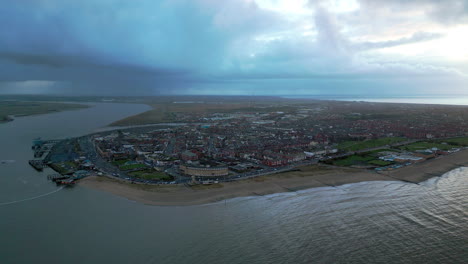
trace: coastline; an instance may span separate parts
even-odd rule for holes
[[[34,103],[38,104],[42,104],[29,109],[25,112],[22,110],[17,113],[19,107],[22,107],[22,105],[0,105],[0,124],[8,123],[15,121],[16,118],[23,117],[49,114],[67,111],[71,111],[76,110],[88,108],[91,106],[83,103],[67,102],[58,102],[36,101],[15,101],[11,102],[9,101],[5,101],[11,103],[23,104]],[[0,102],[6,102],[0,100]],[[28,107],[27,105],[24,107]]]
[[[468,149],[457,152],[388,172],[377,172],[361,169],[331,167],[323,165],[315,165],[296,168],[299,170],[258,177],[252,179],[209,185],[202,185],[190,187],[182,185],[151,185],[133,184],[118,180],[102,177],[91,177],[81,180],[78,185],[88,188],[106,192],[148,205],[167,206],[187,206],[211,203],[238,197],[259,196],[277,193],[290,192],[319,187],[333,187],[346,184],[371,181],[400,181],[417,184],[431,178],[440,176],[456,168],[462,167],[468,164]]]

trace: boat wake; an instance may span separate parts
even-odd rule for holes
[[[13,204],[29,201],[44,197],[55,193],[63,189],[65,187],[60,187],[60,188],[55,190],[51,192],[46,193],[38,196],[33,197],[20,200],[13,201],[9,202],[0,203],[0,206],[8,205]]]
[[[16,161],[14,160],[0,160],[0,164],[6,164],[13,163]]]

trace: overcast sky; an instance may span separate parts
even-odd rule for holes
[[[153,94],[230,94],[263,95],[306,94],[313,95],[337,94],[354,95],[443,94],[468,94],[468,0],[222,0],[0,0],[0,93],[110,94],[130,95]]]

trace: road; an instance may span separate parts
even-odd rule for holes
[[[417,142],[422,140],[410,140],[401,142],[390,145],[388,145],[351,152],[320,159],[307,160],[286,166],[273,168],[265,166],[261,170],[233,175],[226,178],[226,181],[235,181],[249,179],[257,177],[289,171],[298,167],[317,164],[320,161],[325,161],[331,159],[341,158],[367,152],[405,145]],[[96,151],[95,145],[90,136],[86,136],[79,139],[82,150],[88,153],[88,159],[95,164],[96,168],[98,169],[108,176],[114,176],[111,178],[117,178],[148,184],[166,184],[168,182],[147,180],[130,177],[126,173],[119,170],[118,168],[102,158]],[[174,177],[175,181],[171,183],[188,183],[192,178],[181,175],[174,167],[166,170],[166,173]],[[171,140],[168,145],[165,151],[167,153],[173,152],[175,141]]]

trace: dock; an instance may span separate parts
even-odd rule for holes
[[[75,184],[76,178],[73,177],[68,175],[55,174],[51,174],[47,176],[48,179],[54,182],[58,185],[72,186]]]
[[[41,138],[37,138],[33,140],[32,151],[33,149],[35,160],[29,160],[29,164],[38,171],[42,171],[50,165],[52,166],[51,168],[55,170],[52,161],[50,161],[49,157],[52,150],[56,145],[56,144],[64,140],[42,140]],[[55,182],[58,185],[69,186],[73,186],[77,181],[86,177],[90,175],[90,172],[85,170],[80,170],[76,171],[73,171],[73,174],[68,175],[57,173],[47,175],[48,180]],[[41,159],[44,155],[46,155],[46,158]]]
[[[42,140],[41,138],[37,138],[33,140],[32,149],[34,153],[34,160],[29,160],[29,164],[35,169],[38,171],[42,171],[44,168],[48,167],[48,164],[42,159],[44,155],[48,155],[54,146],[56,144],[62,140],[50,139],[52,140]]]
[[[71,186],[73,185],[79,180],[89,176],[89,172],[79,171],[77,172],[76,172],[72,175],[62,175],[57,173],[55,174],[50,174],[46,177],[50,180],[54,182],[58,185],[62,185]]]

